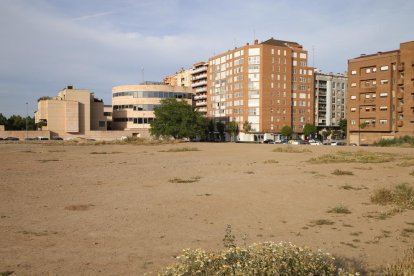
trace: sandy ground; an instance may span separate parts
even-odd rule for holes
[[[414,176],[410,175],[414,168],[398,166],[404,159],[414,158],[414,149],[365,147],[365,151],[389,152],[395,155],[396,161],[377,164],[346,163],[334,164],[313,164],[307,161],[312,157],[341,150],[356,151],[357,147],[311,146],[293,146],[311,149],[311,153],[276,153],[271,150],[287,145],[220,144],[193,143],[189,144],[148,146],[120,145],[90,145],[84,146],[2,143],[0,147],[0,271],[14,271],[16,275],[133,275],[155,272],[174,261],[174,257],[187,248],[222,249],[226,226],[231,225],[238,243],[243,244],[242,237],[246,235],[248,244],[265,241],[286,241],[339,255],[349,259],[360,259],[370,268],[392,262],[402,255],[404,250],[414,243],[414,233],[404,234],[403,229],[414,228],[414,210],[406,211],[382,220],[374,217],[392,207],[370,204],[370,196],[374,189],[404,183],[413,183]],[[326,211],[341,204],[349,208],[352,214],[334,214]],[[165,152],[168,148],[197,147],[200,151],[180,152]],[[200,178],[196,183],[170,183],[173,178],[187,179]],[[336,169],[352,171],[354,175],[337,176],[330,174]],[[312,220],[327,219],[333,221],[332,225],[312,225]],[[353,189],[343,189],[347,185]]]

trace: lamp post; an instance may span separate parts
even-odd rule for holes
[[[26,142],[28,139],[28,102],[26,102]]]

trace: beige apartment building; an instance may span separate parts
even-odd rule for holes
[[[194,102],[195,110],[199,112],[205,116],[207,113],[207,78],[208,62],[198,62],[193,65],[192,74],[192,84],[191,86],[195,95],[194,98]]]
[[[181,70],[172,75],[168,76],[164,78],[164,84],[167,85],[176,86],[180,86],[191,87],[192,79],[192,69],[186,69],[182,68]]]
[[[349,60],[348,65],[349,78],[348,83],[349,94],[348,99],[348,142],[358,144],[370,144],[381,139],[388,139],[407,135],[414,136],[414,130],[414,41],[399,44],[401,49],[385,52],[379,52],[375,54],[365,55]]]
[[[251,124],[251,133],[256,133],[255,139],[263,139],[262,134],[268,133],[275,134],[279,133],[284,126],[289,126],[297,133],[302,133],[305,124],[314,124],[314,83],[313,68],[308,66],[308,53],[300,43],[278,40],[272,38],[266,41],[259,43],[256,39],[253,45],[246,45],[215,56],[208,60],[207,83],[208,96],[207,101],[207,116],[217,121],[227,122],[234,120],[242,131],[245,120]]]
[[[190,87],[182,86],[174,86],[154,83],[152,84],[130,85],[125,85],[113,87],[112,92],[112,102],[113,106],[112,119],[112,128],[115,130],[150,130],[150,123],[155,119],[154,111],[154,107],[159,106],[162,99],[169,98],[183,99],[191,105],[193,93]]]
[[[41,125],[41,130],[48,130],[52,132],[54,136],[65,136],[65,134],[76,134],[83,135],[94,130],[106,130],[106,119],[104,116],[104,105],[102,100],[97,99],[91,91],[82,89],[74,89],[73,86],[66,86],[68,87],[60,91],[56,97],[43,97],[38,100],[38,109],[35,113],[35,122]]]

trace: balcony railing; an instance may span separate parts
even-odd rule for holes
[[[196,69],[193,69],[192,74],[192,75],[202,72],[207,71],[208,67],[206,66],[202,66],[204,67],[200,67]]]
[[[404,63],[402,63],[398,65],[398,70],[400,71],[404,71]]]
[[[195,95],[194,100],[198,100],[207,99],[207,95],[199,95],[201,96],[196,96]]]
[[[202,106],[207,106],[207,102],[197,102],[196,105],[197,107]]]
[[[373,86],[369,87],[361,87],[360,90],[361,93],[371,92],[375,92],[376,90],[376,86]]]
[[[192,88],[199,87],[200,86],[207,85],[207,81],[203,81],[195,83],[192,84]]]
[[[399,99],[403,99],[404,97],[404,93],[400,92],[398,93],[397,94],[397,98]]]
[[[397,123],[398,128],[399,127],[402,127],[403,125],[403,121],[399,120]]]
[[[400,113],[404,112],[403,111],[403,106],[398,106],[397,108],[397,112]]]
[[[193,81],[201,79],[206,79],[207,78],[207,74],[199,74],[201,75],[194,76],[192,79]]]
[[[207,92],[207,87],[203,87],[195,89],[195,92],[198,93],[203,93]]]

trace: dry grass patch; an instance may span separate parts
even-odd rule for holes
[[[113,151],[111,152],[107,152],[103,151],[101,152],[92,152],[89,154],[117,154],[122,152]]]
[[[178,178],[174,178],[169,180],[170,183],[192,183],[197,182],[202,178],[198,176],[197,176],[190,178],[186,179]]]
[[[327,213],[344,214],[349,214],[353,213],[348,209],[348,207],[340,205],[335,207],[334,207],[328,210]]]
[[[385,269],[383,274],[384,276],[399,275],[414,275],[414,247],[411,247],[405,252],[403,257],[395,262],[394,264],[390,265]]]
[[[275,164],[279,163],[279,161],[271,159],[272,160],[267,160],[262,163],[266,164]]]
[[[288,153],[302,153],[313,152],[310,150],[305,148],[290,146],[281,146],[283,147],[278,147],[274,149],[273,148],[273,152]]]
[[[357,191],[359,190],[368,189],[368,188],[364,186],[358,187],[353,186],[348,184],[346,184],[339,187],[340,188],[346,190],[357,190]]]
[[[62,160],[56,159],[43,159],[41,160],[36,160],[39,161],[41,163],[53,162],[60,161]]]
[[[333,225],[335,222],[332,221],[327,219],[317,219],[319,220],[314,220],[310,221],[310,222],[309,226],[311,227],[318,226],[329,225]]]
[[[375,190],[371,197],[371,202],[376,204],[383,205],[387,205],[391,204],[399,206],[401,208],[414,209],[414,188],[406,183],[401,184],[396,186],[392,188],[382,188]]]
[[[200,151],[198,148],[194,147],[182,147],[180,148],[173,148],[166,150],[162,150],[158,152],[183,152],[196,151]]]
[[[341,169],[335,169],[334,172],[331,173],[334,175],[340,176],[343,175],[354,175],[353,172],[349,171],[339,170]]]
[[[394,160],[394,155],[387,153],[375,153],[363,151],[351,152],[341,151],[336,152],[338,153],[327,154],[317,157],[309,159],[309,162],[317,164],[326,163],[380,163],[389,162]]]
[[[74,211],[85,211],[91,209],[89,208],[95,205],[91,204],[79,204],[77,205],[73,205],[67,206],[64,208],[65,210]]]

